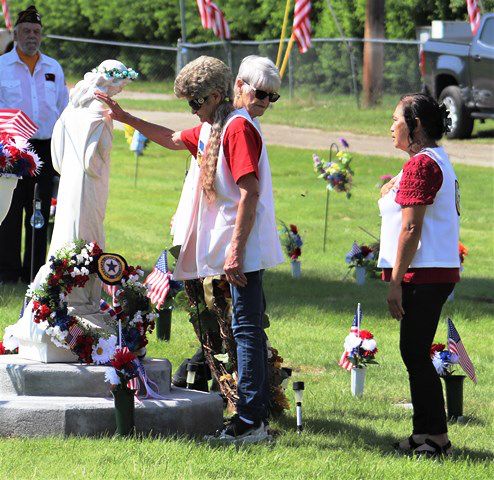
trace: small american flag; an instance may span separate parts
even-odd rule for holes
[[[84,334],[83,330],[78,326],[77,325],[73,325],[69,328],[69,332],[65,340],[66,342],[71,348],[74,347],[79,337]]]
[[[163,305],[170,289],[170,279],[172,275],[168,270],[167,250],[164,250],[158,259],[152,272],[148,276],[145,281],[144,284],[148,286],[148,296],[153,304],[154,303],[159,310]]]
[[[471,27],[472,35],[476,35],[477,32],[480,26],[481,18],[481,11],[477,0],[467,0],[467,8]]]
[[[2,10],[5,22],[6,27],[8,30],[12,30],[12,25],[11,21],[8,7],[7,0],[2,0]]]
[[[359,331],[362,317],[361,305],[359,302],[355,313],[350,331],[350,334],[354,334],[357,335]],[[342,355],[340,360],[338,364],[343,368],[349,371],[353,368],[353,364],[348,358],[349,353],[345,350]]]
[[[20,137],[25,140],[31,138],[38,129],[38,127],[23,111],[16,109],[0,109],[0,133],[3,133],[15,138]]]
[[[292,32],[297,42],[300,53],[304,53],[311,47],[311,25],[310,20],[311,4],[311,0],[295,0],[293,29]]]
[[[127,387],[130,389],[135,390],[136,396],[139,390],[139,386],[140,386],[138,377],[137,376],[132,378],[127,382]]]
[[[350,259],[356,255],[360,254],[361,252],[361,250],[358,244],[354,241],[354,242],[350,251],[347,253],[346,258],[348,258]]]
[[[475,373],[475,369],[464,347],[458,332],[455,327],[451,319],[448,317],[448,350],[452,353],[458,355],[459,363],[465,372],[469,377],[476,385],[477,382],[477,378]]]
[[[215,35],[219,38],[225,40],[230,40],[230,32],[228,24],[222,11],[217,5],[210,0],[197,0],[197,3],[201,19],[202,26],[206,29],[212,29]]]

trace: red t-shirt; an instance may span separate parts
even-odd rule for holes
[[[402,207],[433,204],[436,195],[442,185],[443,179],[442,171],[437,163],[427,155],[423,154],[418,154],[410,159],[404,166],[403,171],[395,201]],[[409,268],[405,274],[402,281],[405,283],[422,284],[435,283],[454,283],[459,282],[459,268]],[[391,281],[392,268],[383,269],[382,277],[384,281]]]
[[[259,177],[258,165],[262,149],[262,140],[258,132],[254,126],[243,117],[237,117],[228,126],[225,133],[223,141],[223,151],[234,180],[237,184],[241,177],[250,173],[254,173],[258,179]],[[192,155],[196,158],[200,132],[202,124],[190,129],[181,131],[181,140]]]

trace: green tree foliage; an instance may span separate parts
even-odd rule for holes
[[[37,6],[42,16],[45,33],[79,37],[162,45],[176,45],[181,33],[179,0],[39,0]],[[105,58],[118,58],[139,71],[145,79],[164,79],[174,77],[176,57],[173,52],[166,52],[68,42],[45,39],[42,50],[59,60],[67,73],[80,78],[90,65],[96,65]],[[336,92],[351,92],[351,75],[347,51],[342,43],[316,43],[307,54],[292,56],[296,84],[317,84],[319,89]],[[245,40],[279,39],[285,10],[285,0],[215,0],[225,13],[232,33],[232,39]],[[386,38],[415,38],[415,26],[429,25],[433,19],[467,20],[466,0],[386,0]],[[398,91],[415,88],[419,83],[419,73],[416,67],[416,49],[412,47],[385,48],[385,89]],[[361,38],[364,34],[366,0],[330,0],[345,36]],[[338,29],[328,8],[328,0],[313,0],[311,19],[314,37],[340,37]],[[201,24],[196,0],[185,0],[187,36],[189,42],[208,42],[217,40],[212,31],[204,29]],[[21,0],[10,3],[12,19],[16,18],[19,11],[32,4],[34,0]],[[239,59],[253,51],[250,47],[236,47],[232,68],[237,70]],[[222,45],[207,52],[227,60],[228,52]],[[259,53],[275,58],[277,47],[273,45],[260,48]],[[188,57],[192,59],[206,51],[197,48],[189,50]],[[494,0],[483,0],[486,11],[494,11]],[[362,44],[355,44],[355,55],[362,58]],[[294,15],[291,11],[289,22],[290,28]]]
[[[113,40],[120,40],[167,45],[174,45],[180,36],[179,0],[43,0],[38,3],[46,33],[77,36],[85,36]],[[386,0],[386,34],[388,38],[414,38],[416,25],[428,25],[433,19],[458,20],[467,20],[466,0]],[[285,8],[285,0],[216,0],[217,4],[224,10],[234,39],[270,39],[279,37]],[[330,0],[346,35],[361,37],[364,31],[366,0]],[[334,37],[340,36],[328,9],[327,0],[313,0],[312,22],[315,37]],[[212,31],[205,31],[200,23],[196,0],[185,0],[188,39],[193,42],[215,40]],[[33,0],[10,1],[11,17],[16,18],[18,11],[32,4]],[[494,0],[484,0],[485,11],[494,11]]]

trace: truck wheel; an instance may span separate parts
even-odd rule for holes
[[[452,120],[451,131],[446,134],[447,137],[451,139],[460,138],[470,138],[473,128],[474,121],[470,115],[462,99],[460,89],[458,86],[449,86],[442,91],[439,97],[439,102],[444,104],[449,111],[451,120]]]

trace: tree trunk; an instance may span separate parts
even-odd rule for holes
[[[364,42],[363,77],[364,106],[371,107],[380,103],[382,97],[383,83],[384,59],[384,43]],[[365,39],[384,39],[385,35],[385,0],[367,0],[366,5],[366,13],[365,30],[364,35]]]

